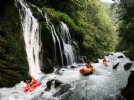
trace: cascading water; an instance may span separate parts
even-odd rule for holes
[[[41,43],[40,36],[40,32],[39,25],[37,19],[33,18],[35,17],[33,16],[31,11],[28,6],[24,1],[25,0],[16,0],[16,5],[18,1],[19,4],[20,2],[21,7],[20,11],[19,9],[21,19],[22,29],[25,43],[25,47],[27,55],[28,62],[29,66],[29,72],[32,77],[39,78],[39,74],[41,74],[40,67],[41,60],[40,59],[40,53],[42,44]]]
[[[57,63],[57,58],[56,49],[57,51],[56,44],[56,40],[58,43],[60,52],[62,65],[63,67],[63,56],[62,52],[61,45],[59,38],[56,33],[54,26],[51,22],[47,14],[45,14],[46,21],[48,26],[48,28],[51,32],[54,44],[54,60],[56,65]]]
[[[73,47],[71,45],[71,36],[69,30],[66,25],[66,23],[65,25],[62,21],[60,27],[61,25],[61,30],[60,34],[61,32],[61,36],[63,43],[64,49],[64,53],[66,57],[67,63],[67,65],[70,65],[74,63],[74,58]]]
[[[62,22],[61,21],[60,28],[60,37],[59,39],[58,34],[57,36],[56,29],[55,30],[54,26],[51,22],[48,16],[47,15],[46,13],[45,16],[47,22],[48,28],[51,32],[54,44],[54,58],[56,63],[57,61],[57,56],[56,52],[57,48],[56,47],[56,43],[58,42],[60,52],[62,65],[63,67],[63,53],[65,56],[67,61],[67,65],[70,65],[74,63],[74,58],[73,47],[71,45],[71,36],[69,30],[66,25],[67,24],[65,24]],[[63,43],[64,50],[63,50],[62,50],[61,46],[60,38],[61,39]],[[63,51],[64,51],[65,52],[61,52]]]

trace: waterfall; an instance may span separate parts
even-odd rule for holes
[[[56,33],[56,31],[53,24],[51,22],[47,14],[45,14],[46,21],[48,26],[48,28],[51,32],[54,44],[54,60],[56,65],[57,63],[57,58],[56,49],[57,51],[56,44],[56,39],[58,42],[59,47],[61,58],[62,68],[63,66],[63,56],[62,52],[61,45],[59,38]]]
[[[39,76],[37,75],[41,74],[40,67],[41,62],[40,61],[40,54],[42,43],[41,44],[40,33],[39,24],[37,20],[38,19],[33,18],[35,17],[33,16],[31,11],[27,4],[23,1],[25,0],[16,0],[16,5],[18,1],[19,4],[20,2],[21,8],[22,9],[19,9],[21,21],[23,34],[24,38],[26,52],[29,66],[29,74],[33,77],[38,78]]]
[[[64,54],[66,58],[65,58],[67,62],[67,65],[70,65],[74,63],[74,58],[73,47],[71,45],[71,36],[68,28],[62,21],[60,25],[60,31],[61,29],[60,34],[60,36],[59,38],[57,34],[59,33],[56,33],[56,30],[54,26],[51,22],[47,14],[45,14],[45,17],[47,22],[48,28],[51,32],[54,44],[54,60],[57,64],[57,56],[56,52],[57,48],[56,49],[56,44],[58,41],[58,44],[60,52],[62,66],[64,66],[63,62],[64,64],[63,58],[64,60],[63,55]],[[62,50],[61,45],[62,45],[60,41],[60,37],[61,39],[63,44],[63,49],[65,50]]]
[[[27,56],[29,67],[29,72],[32,77],[37,77],[40,72],[41,74],[40,67],[40,63],[41,65],[40,58],[41,45],[40,33],[40,29],[38,21],[34,17],[30,9],[26,3],[25,4],[24,0],[16,0],[16,2],[20,3],[21,7],[20,12],[20,16],[21,20],[22,28],[25,44],[25,45]],[[51,32],[52,37],[54,46],[53,45],[54,53],[54,62],[55,66],[57,66],[59,62],[56,60],[60,58],[57,57],[60,56],[61,62],[60,62],[62,67],[64,67],[64,58],[66,61],[68,66],[74,63],[74,58],[73,47],[71,45],[71,36],[69,30],[66,25],[62,22],[61,21],[60,28],[60,34],[56,32],[56,30],[54,26],[47,15],[46,13],[44,16],[46,20],[47,26],[48,28]],[[41,11],[39,10],[41,13],[43,15]],[[63,49],[62,47],[63,45]],[[17,6],[17,3],[16,4]],[[59,54],[61,55],[58,55]]]
[[[63,43],[64,49],[64,53],[67,60],[67,65],[73,64],[74,62],[74,58],[73,47],[71,45],[71,37],[68,27],[66,26],[67,25],[62,22],[61,23],[61,36]]]

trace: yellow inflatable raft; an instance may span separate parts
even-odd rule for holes
[[[92,72],[93,72],[94,68],[84,68],[84,71],[89,73]]]
[[[88,75],[93,73],[91,72],[93,72],[95,68],[85,68],[87,67],[80,69],[79,72],[84,75]]]

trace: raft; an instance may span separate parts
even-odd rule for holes
[[[24,87],[24,92],[29,92],[27,91],[33,90],[40,86],[42,84],[39,82],[37,82],[33,84],[27,84],[25,88]]]
[[[85,68],[87,67],[80,69],[79,72],[83,75],[89,75],[93,73],[94,69],[95,68]]]

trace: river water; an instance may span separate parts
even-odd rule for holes
[[[119,95],[120,93],[120,89],[124,88],[126,86],[128,78],[133,67],[130,68],[130,70],[124,70],[124,64],[131,62],[128,58],[127,58],[121,53],[113,53],[113,55],[106,56],[106,58],[109,62],[108,63],[108,67],[105,67],[102,63],[102,59],[99,59],[99,63],[93,63],[91,64],[95,69],[92,75],[87,76],[83,76],[79,73],[79,69],[85,66],[85,64],[84,63],[80,64],[73,64],[78,67],[76,68],[71,69],[69,65],[68,68],[60,70],[60,75],[55,74],[55,73],[45,75],[47,74],[44,74],[43,77],[43,81],[42,85],[34,90],[35,91],[25,93],[24,94],[23,89],[26,85],[26,83],[22,82],[21,82],[13,87],[9,88],[1,88],[0,91],[0,100],[116,100],[116,95]],[[51,88],[51,90],[49,91],[45,91],[47,81],[51,80],[52,79],[56,79],[60,81],[64,84],[69,84],[71,87],[67,92],[63,94],[56,97],[52,96],[61,88]],[[118,63],[120,64],[117,67],[117,69],[113,69],[113,66]],[[123,58],[118,58],[118,56],[121,56],[122,54]]]

